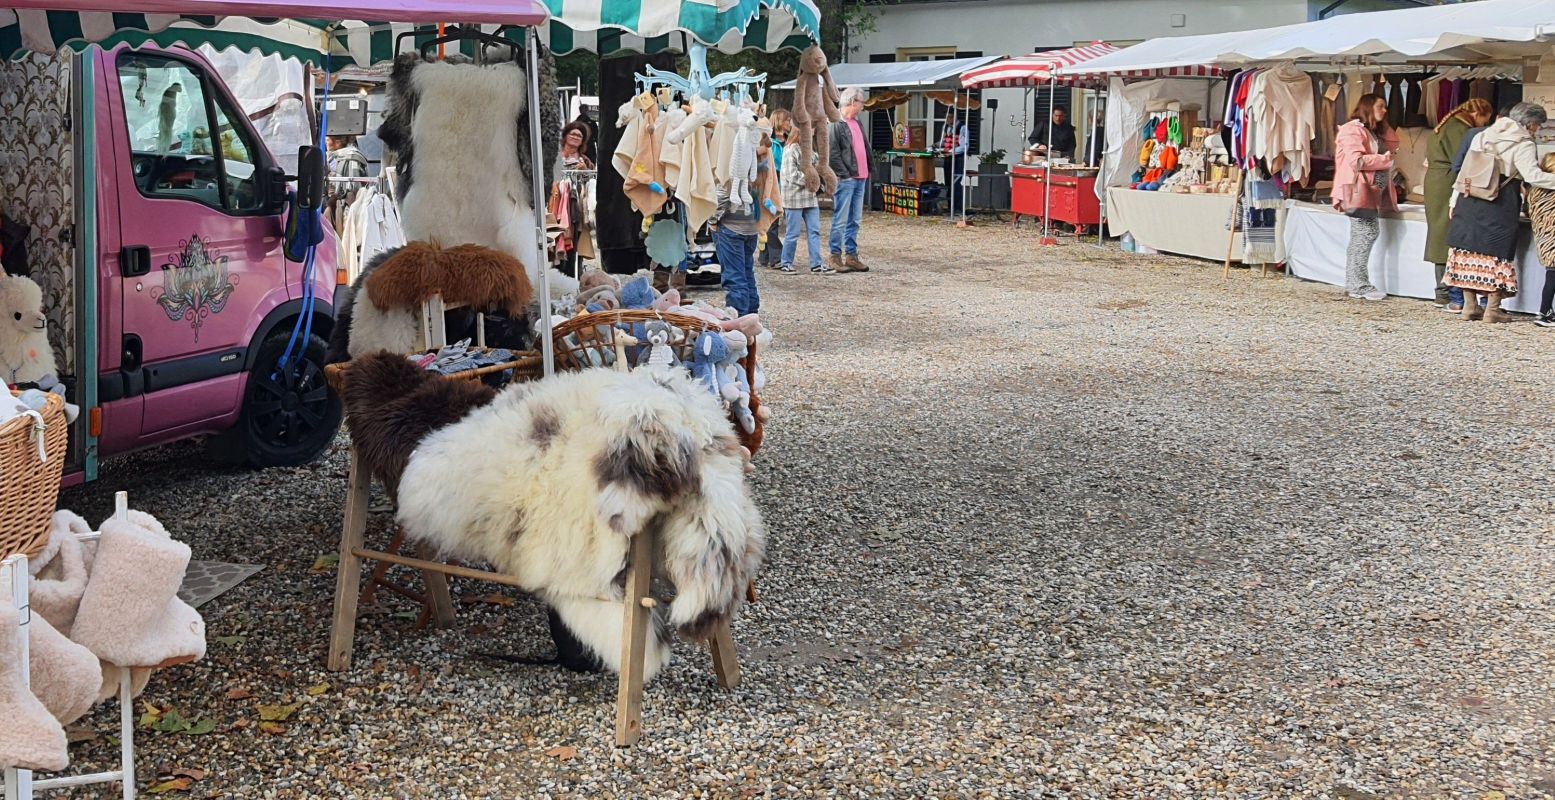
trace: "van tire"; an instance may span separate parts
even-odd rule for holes
[[[232,463],[246,463],[254,468],[295,467],[316,461],[333,442],[343,418],[342,402],[324,379],[326,343],[319,336],[310,336],[297,364],[284,375],[276,373],[273,367],[285,351],[291,334],[287,331],[273,334],[262,342],[246,385],[241,413],[235,429],[212,440],[213,456]]]

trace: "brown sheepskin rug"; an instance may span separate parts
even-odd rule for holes
[[[400,479],[414,450],[428,434],[461,420],[472,410],[490,403],[498,393],[479,381],[446,379],[417,367],[401,355],[378,353],[354,359],[342,376],[342,400],[351,437],[357,453],[374,476],[382,481],[390,498],[397,499]]]

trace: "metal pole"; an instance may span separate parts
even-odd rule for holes
[[[971,133],[968,122],[968,133],[967,140],[961,143],[964,151],[961,156],[961,201],[962,223],[964,227],[968,217],[967,199],[968,195],[967,180],[967,158],[970,154],[970,143]],[[970,120],[970,89],[966,89],[965,96],[967,119]]]
[[[534,215],[536,244],[534,259],[540,270],[540,311],[542,338],[541,347],[544,378],[554,375],[554,346],[551,321],[552,311],[549,274],[550,270],[546,262],[545,211],[544,193],[548,187],[541,186],[545,170],[539,112],[541,100],[538,82],[540,39],[536,28],[527,28],[528,74],[528,107],[534,111],[530,115],[531,154],[534,161],[532,188],[532,211]]]
[[[1050,72],[1049,93],[1049,119],[1047,127],[1045,186],[1043,234],[1040,241],[1042,245],[1055,244],[1050,234],[1051,212],[1051,187],[1052,163],[1054,156],[1052,150],[1053,116],[1056,106],[1054,95],[1056,88],[1056,76]]]

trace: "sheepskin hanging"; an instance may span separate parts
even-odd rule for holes
[[[532,283],[539,285],[541,264],[532,263],[537,248],[532,183],[539,176],[548,187],[553,181],[561,127],[560,110],[554,102],[542,102],[539,112],[542,135],[541,176],[534,175],[530,138],[527,73],[517,62],[480,65],[462,56],[443,61],[424,61],[415,53],[398,56],[389,79],[388,106],[377,135],[397,154],[402,194],[402,221],[407,239],[441,243],[446,246],[480,244],[506,252],[526,264]],[[555,97],[554,60],[547,52],[540,57],[540,98]]]
[[[669,661],[668,629],[672,626],[693,639],[704,639],[737,609],[763,557],[766,533],[746,485],[740,446],[726,414],[711,394],[682,372],[587,370],[508,388],[487,403],[482,391],[428,375],[400,357],[382,354],[356,359],[346,375],[344,397],[352,438],[369,467],[397,489],[398,520],[408,534],[447,557],[490,563],[550,604],[570,632],[606,667],[619,671],[622,648],[624,573],[631,537],[654,525],[659,533],[658,564],[675,591],[674,601],[655,610],[655,630],[647,643],[646,674],[650,678]]]

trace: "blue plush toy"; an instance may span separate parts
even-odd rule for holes
[[[715,332],[703,332],[698,336],[690,364],[693,377],[699,381],[716,397],[721,397],[718,364],[727,358],[728,348],[722,336]]]

